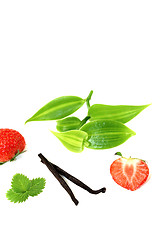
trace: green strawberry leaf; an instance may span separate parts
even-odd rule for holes
[[[37,179],[33,179],[29,182],[31,182],[30,188],[29,188],[28,192],[30,196],[36,196],[42,192],[45,186],[46,180],[43,178],[35,178]]]
[[[11,189],[7,191],[6,196],[11,202],[18,203],[16,202],[20,203],[23,202],[27,200],[29,196],[36,196],[42,192],[45,186],[46,180],[43,178],[38,178],[30,180],[25,175],[17,173],[13,176],[11,184]]]
[[[14,191],[14,192],[19,193],[24,193],[29,190],[31,184],[29,178],[28,179],[25,175],[17,173],[17,174],[14,175],[12,179],[11,186]]]
[[[11,189],[7,191],[6,196],[8,199],[9,200],[12,202],[16,203],[20,203],[26,201],[27,200],[29,196],[28,192],[22,193],[18,193],[16,192],[12,189]]]

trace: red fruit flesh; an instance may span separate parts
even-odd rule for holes
[[[26,144],[25,141],[24,137],[17,131],[12,129],[0,129],[0,162],[6,162],[14,158],[15,156],[18,152],[21,153],[24,149]]]
[[[121,186],[129,190],[133,191],[137,189],[143,184],[145,183],[149,175],[149,169],[147,165],[143,160],[139,159],[129,158],[130,159],[124,158],[119,158],[112,163],[110,168],[110,172],[114,181]]]

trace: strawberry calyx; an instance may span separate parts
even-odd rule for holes
[[[25,150],[24,150],[21,152],[18,150],[14,157],[10,160],[9,159],[10,162],[15,161],[17,156],[27,151]],[[2,165],[7,162],[9,162],[7,161],[5,162],[0,162],[0,165]]]
[[[147,163],[147,161],[139,158],[132,158],[131,156],[128,158],[124,157],[121,152],[117,152],[113,155],[117,155],[125,159],[130,160],[137,160],[135,159],[140,160]]]
[[[25,150],[21,152],[18,150],[14,157],[10,160],[10,162],[15,160],[16,157],[21,154],[27,151]]]
[[[0,165],[2,165],[6,162],[0,162]]]

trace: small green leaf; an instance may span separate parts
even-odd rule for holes
[[[114,154],[122,157],[123,157],[121,152],[117,152]]]
[[[118,121],[118,122],[125,123],[129,121],[139,114],[140,112],[150,105],[151,104],[138,106],[126,105],[108,105],[98,104],[94,104],[89,108],[88,115],[91,117],[90,120],[91,121],[102,119]]]
[[[51,131],[62,143],[67,149],[73,152],[74,152],[78,153],[83,151],[86,139],[88,138],[88,134],[86,132],[78,130],[71,130],[69,131],[60,133],[52,131]]]
[[[132,136],[135,135],[135,132],[130,129],[123,124],[119,122],[108,120],[96,120],[98,121],[94,121],[87,123],[80,129],[88,134],[88,138],[86,142],[87,144],[88,142],[88,146],[85,144],[86,147],[93,149],[107,149],[115,147],[123,143]]]
[[[16,203],[20,203],[25,201],[27,200],[29,196],[28,192],[21,193],[17,192],[16,192],[12,189],[11,189],[7,191],[6,196],[8,199],[9,200],[12,202]]]
[[[73,130],[79,130],[80,128],[81,127],[88,121],[90,117],[88,116],[87,116],[81,121],[79,118],[75,117],[68,117],[57,121],[57,125],[56,127],[59,132],[63,132]]]
[[[64,119],[62,119],[57,121],[57,125],[56,127],[58,131],[63,132],[71,130],[77,130],[79,129],[81,124],[81,120],[79,118],[75,117],[68,117]]]
[[[28,191],[29,195],[32,196],[36,196],[42,192],[45,186],[46,180],[43,178],[35,178],[37,179],[32,179],[31,181],[31,185]]]
[[[27,191],[28,191],[28,190],[30,187],[30,182],[29,177],[28,179],[25,175],[17,173],[17,174],[14,175],[12,179],[11,185],[13,190],[18,193],[23,193]]]

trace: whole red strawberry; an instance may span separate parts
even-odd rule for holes
[[[20,153],[24,150],[26,144],[25,141],[24,137],[17,131],[12,129],[7,129],[7,128],[5,129],[0,129],[0,163],[2,163],[6,162],[10,160],[12,160]]]
[[[133,191],[137,189],[141,186],[146,182],[149,175],[149,169],[145,161],[137,158],[130,158],[120,157],[111,164],[110,168],[110,172],[114,181],[121,186],[129,190]]]

